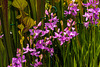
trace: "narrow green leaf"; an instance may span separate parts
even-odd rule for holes
[[[4,66],[3,65],[2,54],[3,53],[5,49],[3,44],[0,38],[0,67]]]
[[[99,67],[100,67],[100,61],[99,63]]]
[[[8,0],[3,0],[2,3],[2,19],[3,23],[2,24],[3,28],[1,29],[3,29],[4,37],[4,41],[7,47],[6,49],[7,49],[10,63],[11,63],[13,55],[12,50],[11,44],[10,31],[10,23],[8,21],[8,7],[7,9],[8,5]]]
[[[7,61],[8,63],[7,58],[6,50],[3,44],[1,38],[0,40],[0,67],[7,67]]]
[[[2,52],[2,54],[5,49],[3,44],[0,38],[0,52]]]
[[[80,11],[81,23],[83,23],[83,17],[82,19],[83,12],[82,1],[83,0],[78,0],[78,3]]]
[[[36,19],[37,23],[35,24],[38,24],[39,23],[41,18],[44,17],[45,9],[45,0],[37,0],[37,21]],[[40,9],[40,7],[41,7],[41,8]]]
[[[37,2],[36,4],[37,0],[29,0],[30,2],[30,8],[32,9],[31,12],[32,18],[36,21],[37,14],[36,16],[37,12],[36,14],[36,10],[37,6],[36,8],[37,4]]]
[[[77,65],[75,57],[74,58],[74,67],[77,67]]]

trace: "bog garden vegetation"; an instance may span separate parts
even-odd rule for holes
[[[100,67],[100,20],[99,16],[100,10],[100,5],[99,0],[0,0],[0,67]]]

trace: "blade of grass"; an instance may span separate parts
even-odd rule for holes
[[[60,1],[56,2],[55,1],[55,5],[57,8],[57,16],[61,21],[61,16],[60,5]]]
[[[77,62],[76,64],[75,56],[74,58],[74,67],[77,67]]]
[[[82,19],[83,12],[82,1],[83,0],[78,0],[78,3],[80,11],[80,15],[81,19],[80,17],[81,23],[83,23],[83,17]]]
[[[37,24],[38,24],[42,16],[43,17],[44,16],[45,4],[45,0],[37,0]],[[40,7],[41,7],[41,8],[40,9]]]
[[[11,42],[14,55],[15,57],[16,53],[16,50],[13,49],[17,49],[17,43],[16,36],[17,38],[16,34],[17,35],[16,27],[15,23],[16,25],[15,21],[16,23],[15,18],[15,10],[14,12],[13,7],[12,7],[8,9],[8,22],[10,22],[10,26],[11,30],[10,32],[12,32],[11,37],[12,35],[11,40],[13,42]]]
[[[10,37],[10,30],[9,25],[10,27],[8,20],[8,7],[7,9],[8,5],[8,0],[3,0],[2,3],[2,14],[3,24],[2,22],[3,27],[3,31],[5,36],[4,35],[5,38],[5,40],[7,47],[8,54],[9,58],[10,63],[11,61],[13,56],[11,44]]]
[[[0,40],[0,67],[7,67],[8,62],[6,49],[5,48],[3,44],[1,38]]]
[[[63,21],[64,15],[64,10],[63,7],[64,9],[63,5],[64,1],[62,0],[61,1],[61,18]]]
[[[37,18],[36,13],[36,0],[29,0],[29,3],[32,15],[33,19],[36,20],[36,16]]]
[[[15,26],[16,34],[16,38],[17,42],[16,40],[17,46],[17,48],[21,47],[19,38],[18,27],[17,28],[18,24],[18,22],[19,21],[15,20]],[[18,11],[14,11],[15,13],[15,17],[18,16]]]

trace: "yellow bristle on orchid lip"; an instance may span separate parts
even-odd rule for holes
[[[53,16],[56,16],[56,14],[55,12]]]
[[[47,37],[45,37],[44,40],[45,43]]]

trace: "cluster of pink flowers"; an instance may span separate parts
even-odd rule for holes
[[[64,31],[60,31],[60,29],[59,28],[57,32],[54,32],[55,33],[55,36],[53,36],[53,38],[57,38],[61,43],[60,45],[63,45],[64,42],[68,41],[79,34],[75,31],[75,28],[73,27],[75,25],[75,21],[73,21],[72,19],[69,19],[67,20],[68,22],[67,22],[67,25],[68,27],[65,28]],[[61,34],[63,34],[61,35]],[[70,28],[71,28],[71,29]],[[69,29],[70,29],[70,30]],[[70,31],[71,30],[71,31]]]
[[[74,3],[76,1],[73,0],[73,2],[69,4],[68,9],[68,11],[65,10],[64,12],[65,16],[72,14],[74,16],[78,15],[77,14],[77,11],[79,11],[78,7],[77,9],[78,4]]]
[[[37,62],[33,64],[29,64],[32,66],[37,67],[43,64],[41,63],[43,62],[38,61],[38,59],[35,59],[35,62]]]
[[[40,55],[40,51],[36,51],[36,49],[35,48],[31,49],[33,48],[29,48],[29,44],[27,44],[27,47],[22,49],[24,50],[23,54],[25,54],[29,52],[30,52],[30,55],[38,57],[42,55],[41,53]],[[42,63],[40,60],[39,62],[37,58],[35,61],[37,62],[33,64],[30,64],[31,66],[38,67],[38,66],[43,64]],[[42,56],[43,57],[39,59],[41,59],[44,57]]]
[[[38,22],[40,23],[36,26],[32,26],[34,27],[31,29],[29,29],[30,35],[32,38],[30,40],[30,44],[31,45],[27,44],[26,48],[23,48],[23,52],[24,50],[23,54],[31,53],[29,54],[36,57],[36,58],[40,58],[40,60],[36,59],[35,60],[36,63],[32,64],[29,65],[36,67],[37,67],[43,64],[42,63],[41,61],[43,57],[43,54],[41,54],[41,49],[42,51],[46,51],[51,54],[49,55],[52,56],[53,56],[54,50],[54,48],[52,46],[52,39],[55,39],[56,38],[61,42],[60,45],[64,45],[62,44],[66,42],[67,41],[71,41],[69,40],[76,36],[79,34],[75,31],[74,24],[75,26],[75,21],[71,20],[73,19],[68,19],[67,22],[67,27],[63,30],[65,31],[60,31],[60,29],[59,27],[57,32],[55,32],[55,27],[57,27],[57,22],[59,22],[59,18],[58,20],[56,15],[55,17],[53,13],[50,13],[46,10],[45,12],[48,17],[49,17],[51,18],[47,21],[49,22],[46,22],[44,26],[45,26],[43,30],[42,30],[39,28],[42,24],[42,22]],[[20,55],[22,54],[19,52],[19,48],[17,51],[17,57],[19,58],[12,58],[12,66],[7,66],[10,67],[15,67],[13,66],[18,67],[22,67],[22,64],[20,63],[26,62],[25,57],[25,55],[22,56],[22,60]],[[35,45],[34,48],[30,48],[30,46],[33,44]],[[51,31],[54,32],[54,36],[53,34],[50,35]],[[47,38],[46,34],[49,34],[50,36],[48,37]],[[77,5],[73,3],[71,5],[70,3],[70,7],[72,5]],[[76,13],[76,7],[74,12]],[[44,38],[46,39],[41,39]],[[34,40],[34,43],[33,42]]]
[[[16,53],[17,58],[12,58],[12,65],[10,66],[8,64],[8,67],[18,67],[22,67],[22,63],[26,62],[25,55],[22,55],[22,58],[21,55],[21,49],[18,49],[17,47],[17,55]]]
[[[87,22],[84,22],[84,25],[87,29],[88,27],[90,22],[90,24],[97,24],[98,22],[99,17],[100,9],[99,7],[95,7],[99,5],[99,0],[95,1],[97,0],[92,1],[94,0],[89,0],[89,2],[85,4],[83,2],[83,6],[87,7],[87,12],[84,13],[86,14],[82,16],[86,18],[85,21]],[[92,7],[91,8],[91,6],[92,6]]]

